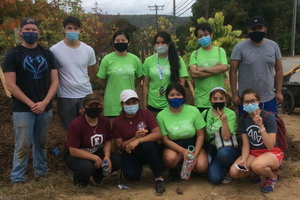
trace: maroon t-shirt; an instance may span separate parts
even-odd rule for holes
[[[98,124],[94,127],[90,126],[86,120],[85,115],[81,115],[74,119],[70,125],[68,132],[67,140],[65,144],[65,149],[69,149],[69,147],[71,147],[81,149],[86,151],[92,153],[96,152],[98,149],[104,145],[106,141],[111,140],[111,129],[109,119],[103,116],[99,116],[98,119]]]
[[[128,140],[135,136],[135,132],[136,133],[138,129],[143,129],[148,130],[147,134],[151,133],[152,130],[158,126],[155,116],[150,111],[143,109],[139,109],[136,115],[132,118],[126,118],[124,112],[121,113],[121,115],[114,119],[112,129],[112,135],[114,139],[122,138],[124,142],[125,141]]]

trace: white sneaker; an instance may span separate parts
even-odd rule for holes
[[[227,171],[222,181],[220,181],[222,182],[220,183],[227,184],[232,182],[232,178],[228,172]]]

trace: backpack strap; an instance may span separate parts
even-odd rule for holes
[[[205,115],[204,116],[204,120],[206,124],[206,122],[208,113],[211,109],[210,107],[208,110],[207,108]],[[207,141],[210,145],[211,143],[211,142],[215,140],[215,136],[214,136]]]

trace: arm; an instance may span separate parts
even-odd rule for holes
[[[147,108],[148,102],[149,85],[149,81],[150,81],[149,77],[145,76],[143,78],[143,101],[142,106],[145,110]]]
[[[283,77],[283,72],[282,61],[281,59],[277,59],[275,65],[275,74],[276,86],[275,90],[276,88],[276,100],[278,104],[281,103],[282,103],[283,99],[282,91]]]
[[[52,98],[56,93],[58,86],[59,82],[58,75],[58,70],[56,69],[52,69],[51,72],[51,84],[47,94],[43,101],[39,102],[36,103],[31,109],[34,113],[38,114],[42,113],[45,109],[47,105],[48,105]]]
[[[186,77],[180,77],[180,83],[185,89],[185,83]]]
[[[100,79],[100,84],[102,89],[105,90],[107,83],[107,79],[98,78]]]
[[[88,67],[88,75],[91,83],[94,81],[96,72],[96,64],[94,65],[92,65]]]
[[[196,141],[194,154],[196,158],[198,156],[200,152],[203,147],[204,141],[205,139],[205,135],[204,128],[202,128],[196,131],[197,138]]]
[[[240,162],[238,164],[245,166],[246,166],[246,164],[250,151],[250,146],[249,139],[247,134],[241,134],[242,136],[242,153]],[[248,165],[247,167],[249,167]]]
[[[237,93],[237,72],[239,64],[240,61],[238,60],[231,60],[230,67],[230,71],[229,75],[230,74],[229,78],[230,80],[230,84],[232,95],[232,100],[234,104],[238,105],[240,104],[240,100]]]
[[[113,141],[109,140],[105,142],[103,149],[104,156],[103,160],[107,160],[109,164],[109,168],[111,171],[112,167],[112,164],[110,159],[112,148],[112,142]]]
[[[198,67],[196,65],[192,65],[191,67],[190,65],[190,76],[191,74],[192,78],[196,79],[194,78],[204,78],[212,76],[213,74],[206,72],[203,71],[204,68]]]
[[[4,72],[5,80],[8,90],[11,92],[12,96],[13,96],[25,104],[29,107],[32,108],[35,104],[32,100],[27,97],[23,92],[16,84],[16,73],[14,72]]]
[[[135,87],[136,87],[140,84],[143,77],[139,77],[141,78],[136,78],[135,81]]]
[[[203,71],[208,73],[212,73],[210,74],[214,75],[226,72],[227,70],[228,72],[228,66],[227,64],[225,65],[220,64],[222,63],[217,63],[214,67],[208,68],[203,68]]]
[[[223,119],[221,117],[222,125],[222,130],[221,128],[222,132],[222,136],[224,140],[229,140],[232,135],[232,134],[229,127],[228,120],[225,114],[222,115],[226,117]]]
[[[95,163],[95,167],[98,168],[102,165],[103,161],[102,160],[99,156],[96,155],[85,151],[77,148],[69,147],[69,151],[71,156],[78,158],[85,159],[92,161]]]

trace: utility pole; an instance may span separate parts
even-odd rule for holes
[[[156,13],[156,27],[158,33],[158,16],[157,11],[159,10],[163,10],[164,5],[160,6],[157,6],[156,4],[153,6],[148,6],[150,9],[150,11],[154,11],[155,9]]]
[[[173,0],[173,25],[174,29],[173,30],[173,34],[176,35],[176,11],[175,13],[176,9],[176,2],[177,1]]]
[[[209,16],[209,0],[205,0],[204,2],[205,14],[205,19],[207,20]]]
[[[294,0],[293,7],[293,13],[292,26],[292,30],[291,45],[291,55],[294,56],[295,54],[295,43],[296,27],[296,20],[297,12],[298,0]]]

